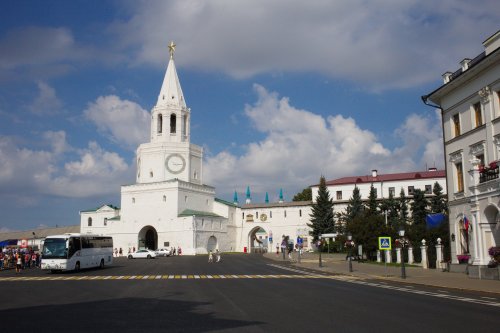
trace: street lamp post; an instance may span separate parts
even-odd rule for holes
[[[400,240],[401,248],[401,277],[402,279],[406,279],[405,263],[404,256],[404,250],[405,244],[406,242],[404,237],[405,233],[405,231],[403,227],[401,227],[399,231]]]
[[[349,272],[353,272],[352,265],[352,234],[348,232],[347,237],[349,249],[349,256],[348,260],[349,264]]]
[[[319,267],[323,267],[322,264],[321,248],[321,242],[322,244],[321,238],[320,238],[317,243],[319,252]]]

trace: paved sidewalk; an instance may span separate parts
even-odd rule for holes
[[[323,267],[319,267],[319,260],[318,253],[304,253],[302,257],[301,263],[292,263],[298,267],[302,267],[337,274],[350,275],[365,278],[388,280],[410,284],[416,284],[447,288],[493,293],[500,294],[500,281],[472,279],[463,273],[442,272],[441,270],[433,269],[423,269],[419,267],[406,267],[406,279],[401,279],[401,268],[392,266],[386,267],[382,264],[352,262],[353,272],[349,272],[349,268],[348,263],[345,259],[346,254],[322,254],[322,261]],[[283,260],[281,252],[279,256],[274,253],[266,253],[264,257],[280,262],[290,262],[287,260]],[[297,259],[297,254],[294,252],[294,258]]]

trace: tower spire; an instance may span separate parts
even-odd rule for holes
[[[174,54],[176,45],[172,40],[168,46],[170,56],[168,66],[164,78],[163,82],[157,102],[156,106],[169,106],[183,108],[187,108],[184,98],[179,79],[177,74],[176,67],[174,61]]]

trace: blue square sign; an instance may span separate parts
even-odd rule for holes
[[[379,250],[390,250],[392,249],[391,242],[391,237],[384,236],[382,237],[378,237]]]

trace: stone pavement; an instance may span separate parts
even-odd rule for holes
[[[495,293],[500,294],[500,281],[496,280],[486,280],[472,279],[463,273],[444,272],[436,269],[423,269],[420,267],[406,267],[406,279],[401,279],[401,267],[387,266],[383,264],[352,262],[353,272],[349,272],[348,261],[345,260],[346,254],[322,254],[322,267],[319,267],[319,257],[318,253],[303,253],[301,263],[293,262],[294,266],[317,270],[334,274],[350,275],[363,278],[372,279],[387,280],[409,284],[415,284],[446,288],[451,288],[461,290]],[[280,262],[290,262],[287,260],[283,260],[282,254],[276,255],[276,253],[266,253],[264,257]],[[297,260],[297,254],[294,252],[294,259]]]

